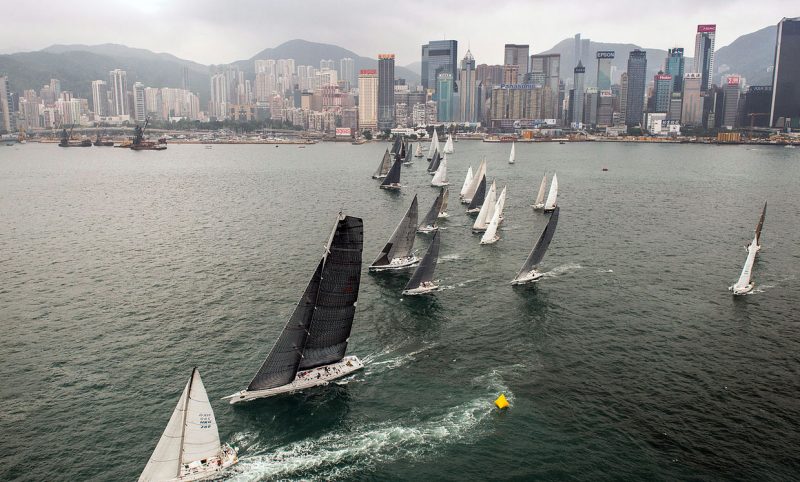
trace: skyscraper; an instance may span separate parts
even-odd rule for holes
[[[723,87],[724,97],[724,103],[721,126],[732,128],[737,126],[737,122],[741,92],[741,77],[738,75],[728,75]]]
[[[556,119],[561,118],[561,109],[559,105],[559,96],[560,62],[561,58],[560,54],[544,54],[530,56],[530,76],[531,80],[534,84],[539,83],[543,86],[542,115],[543,119]]]
[[[770,125],[776,127],[783,127],[787,119],[791,119],[792,127],[800,127],[800,55],[800,17],[794,18],[783,18],[778,24],[773,76],[772,88],[772,98],[770,116]],[[779,122],[782,117],[784,122]]]
[[[437,78],[436,96],[437,102],[437,120],[441,122],[453,122],[453,107],[452,103],[453,97],[453,76],[448,72],[441,72]]]
[[[628,77],[627,72],[623,72],[620,77],[619,106],[619,117],[623,123],[626,119],[627,111],[628,81]]]
[[[359,71],[358,87],[359,93],[358,118],[359,129],[363,130],[368,129],[377,129],[378,81],[379,81],[377,70],[373,69]]]
[[[189,70],[187,66],[183,66],[181,70],[182,76],[182,83],[181,85],[183,90],[190,90]]]
[[[662,113],[667,113],[669,110],[672,91],[674,83],[672,76],[669,74],[664,74],[663,72],[659,72],[654,78],[654,94],[653,112]]]
[[[108,84],[102,80],[96,80],[91,82],[92,94],[92,108],[96,116],[109,116],[108,101]]]
[[[683,48],[674,48],[668,50],[668,55],[665,60],[664,73],[673,76],[673,92],[682,92],[682,87],[685,61]]]
[[[682,93],[683,97],[682,101],[681,124],[688,125],[698,126],[702,124],[703,105],[703,97],[701,96],[702,82],[702,74],[692,72],[684,74],[684,80],[682,88]]]
[[[697,29],[695,45],[694,67],[693,72],[702,74],[702,82],[701,87],[703,92],[707,91],[711,86],[713,82],[714,68],[714,49],[716,24],[709,24],[705,25],[698,25]]]
[[[575,123],[579,123],[583,122],[584,102],[585,98],[584,93],[584,86],[585,68],[579,60],[577,67],[574,68],[574,77],[573,82],[574,90],[572,102],[573,107],[572,116],[572,121]]]
[[[394,97],[394,80],[395,54],[380,54],[378,57],[378,129],[382,130],[394,128],[394,108],[395,104]]]
[[[459,81],[460,121],[465,122],[476,122],[478,114],[477,81],[475,61],[469,49],[461,62],[461,68],[459,74]]]
[[[529,45],[525,44],[505,44],[504,49],[504,65],[518,65],[519,77],[514,83],[520,82],[522,76],[530,71],[529,60]]]
[[[127,74],[125,70],[116,69],[109,72],[109,86],[111,90],[111,109],[110,114],[116,116],[128,115],[129,111],[127,91]]]
[[[597,79],[596,81],[597,89],[601,91],[610,89],[611,85],[611,69],[613,61],[615,57],[615,51],[596,51],[597,65]]]
[[[134,119],[137,123],[141,123],[145,121],[146,117],[146,112],[145,91],[144,86],[140,81],[133,84],[133,95],[134,103],[133,107]]]
[[[438,73],[445,72],[449,72],[455,80],[458,76],[457,71],[458,67],[457,58],[458,42],[455,40],[436,40],[422,46],[421,65],[421,82],[424,89],[428,89],[435,90]]]
[[[352,86],[354,86],[356,81],[355,76],[355,66],[354,59],[350,58],[342,58],[340,61],[339,79],[346,81]]]
[[[8,77],[4,75],[5,76],[0,76],[0,131],[8,132],[12,131],[12,120],[13,122],[12,108]]]
[[[647,66],[646,51],[636,49],[630,52],[627,64],[627,100],[625,121],[628,126],[641,125],[643,112],[646,81],[646,72]]]

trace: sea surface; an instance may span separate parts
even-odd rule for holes
[[[162,433],[194,365],[198,366],[214,408],[222,440],[240,447],[240,463],[225,476],[230,480],[438,480],[519,479],[556,480],[797,480],[800,467],[800,148],[592,143],[516,145],[517,163],[507,164],[510,145],[461,141],[448,159],[451,216],[443,222],[438,277],[443,288],[432,296],[407,298],[400,293],[411,272],[373,274],[366,271],[417,193],[421,217],[436,197],[424,160],[403,168],[401,193],[384,192],[371,177],[388,144],[253,145],[172,145],[162,153],[108,148],[64,149],[49,143],[0,148],[0,480],[132,480],[139,476]],[[339,210],[365,219],[364,266],[359,301],[348,352],[365,359],[366,369],[338,384],[234,407],[219,399],[245,387],[266,355],[312,275]],[[482,247],[457,199],[468,165],[475,169],[485,155],[490,177],[509,189],[499,243]],[[543,174],[558,173],[560,221],[542,268],[547,274],[535,287],[513,288],[509,285],[548,219],[530,208]],[[751,295],[733,298],[727,288],[737,280],[764,200],[769,202]],[[512,403],[501,413],[492,402],[502,392]],[[415,246],[423,253],[430,239],[418,234]]]

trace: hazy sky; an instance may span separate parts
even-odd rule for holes
[[[436,0],[370,1],[172,0],[71,0],[38,2],[18,8],[4,8],[0,42],[0,53],[40,49],[55,43],[115,43],[169,53],[205,64],[230,62],[251,57],[261,50],[295,38],[340,45],[364,56],[375,56],[379,53],[396,53],[399,66],[419,61],[421,44],[434,39],[455,39],[459,41],[459,57],[470,48],[478,63],[502,63],[503,43],[529,43],[532,53],[548,49],[561,40],[577,33],[596,41],[634,43],[644,47],[663,48],[682,46],[692,56],[695,29],[698,23],[717,23],[717,50],[741,35],[778,22],[783,17],[800,16],[800,2],[796,0],[672,0],[666,1],[620,0],[590,1]]]

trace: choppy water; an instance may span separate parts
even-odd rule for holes
[[[224,440],[240,446],[241,464],[229,474],[233,480],[292,479],[633,479],[716,478],[788,480],[800,474],[800,347],[799,150],[675,145],[567,144],[517,145],[517,164],[507,165],[508,145],[461,141],[448,164],[454,194],[443,232],[438,276],[445,288],[430,298],[404,299],[399,295],[408,275],[364,273],[350,350],[367,361],[367,368],[345,383],[235,408],[218,399],[244,387],[259,365],[310,277],[338,210],[365,218],[365,261],[372,260],[417,192],[423,213],[436,196],[423,162],[404,169],[402,194],[384,193],[370,177],[387,145],[243,146],[171,146],[166,152],[135,152],[110,148],[62,149],[50,144],[0,148],[0,381],[0,480],[121,480],[137,478],[162,432],[193,365],[199,365]],[[456,197],[468,164],[475,168],[484,154],[489,160],[489,173],[509,189],[500,243],[481,247]],[[535,289],[512,289],[509,284],[546,220],[528,208],[544,172],[559,174],[561,215],[558,229],[543,266],[548,274]],[[738,277],[762,202],[769,201],[753,294],[734,299],[726,289]],[[491,403],[501,391],[511,399],[511,410],[498,414]]]

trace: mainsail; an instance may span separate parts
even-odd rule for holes
[[[447,139],[447,140],[443,149],[443,153],[446,154],[452,154],[454,151],[454,147],[452,137],[449,133]]]
[[[560,208],[556,207],[552,213],[548,222],[541,234],[536,244],[516,276],[515,280],[519,279],[524,276],[537,267],[542,260],[551,242],[557,226]]]
[[[747,257],[739,278],[736,283],[731,289],[737,294],[749,291],[752,273],[752,269],[758,249],[757,241],[757,237],[754,237],[752,243],[747,247],[748,253]]]
[[[465,194],[473,179],[473,172],[471,166],[469,166],[465,179],[465,180],[460,191],[460,197],[463,198]]]
[[[419,142],[418,141],[416,149],[415,154],[414,156],[418,158],[423,157],[422,144],[423,143]]]
[[[431,173],[435,172],[438,168],[441,162],[442,157],[440,153],[436,151],[433,156],[429,164],[428,169],[427,169],[429,173]]]
[[[447,211],[449,195],[449,187],[443,187],[441,193],[441,194],[443,200],[437,217],[447,217]]]
[[[444,186],[448,184],[447,175],[447,159],[446,155],[445,155],[438,167],[431,181],[431,185],[439,187]]]
[[[391,168],[381,184],[381,187],[385,187],[393,185],[398,185],[400,182],[400,178],[402,163],[402,159],[398,158],[393,163]]]
[[[157,481],[174,479],[180,477],[182,465],[220,455],[221,446],[215,417],[198,370],[194,368],[169,421],[154,451],[138,481]]]
[[[417,196],[415,195],[409,208],[375,261],[370,266],[375,267],[389,265],[392,259],[407,257],[411,255],[417,226],[418,214],[418,205]]]
[[[755,230],[755,238],[757,246],[761,246],[760,240],[761,232],[763,227],[767,205],[767,202],[765,201],[762,212]]]
[[[433,157],[434,152],[438,152],[439,151],[439,147],[438,134],[435,128],[434,128],[428,154],[428,159],[432,159]]]
[[[509,158],[509,164],[514,164],[515,160],[515,143],[512,143],[512,146]]]
[[[435,199],[431,207],[420,224],[418,228],[436,227],[436,221],[441,210],[442,205],[444,200],[444,195],[445,191],[443,189]]]
[[[407,284],[403,290],[412,290],[418,288],[422,283],[433,281],[434,272],[438,260],[439,244],[439,231],[434,231],[431,243],[426,253]]]
[[[482,175],[479,182],[478,187],[467,208],[467,212],[479,210],[483,203],[485,198],[486,190],[486,179],[485,175]]]
[[[482,244],[491,244],[499,240],[499,236],[497,235],[497,231],[502,218],[502,212],[504,207],[506,195],[506,188],[504,187],[497,201],[493,211],[492,217],[480,242]]]
[[[547,185],[547,175],[545,174],[541,182],[537,196],[534,203],[534,206],[544,206],[544,200],[545,192]]]
[[[544,208],[545,211],[550,211],[554,210],[557,204],[558,186],[557,176],[558,175],[554,174],[553,178]]]
[[[408,165],[412,163],[413,163],[413,150],[411,146],[408,146],[408,147],[405,152],[405,154],[403,160],[404,164]]]
[[[371,178],[378,179],[382,178],[386,176],[392,164],[392,157],[388,149],[387,149],[376,171]]]
[[[474,196],[480,184],[483,177],[485,176],[487,169],[486,159],[484,158],[481,163],[477,171],[473,177],[471,182],[466,191],[462,197],[462,202],[469,204]]]
[[[482,231],[486,229],[492,218],[497,200],[496,195],[496,183],[493,181],[488,193],[485,197],[484,201],[477,216],[472,228],[475,231]]]

